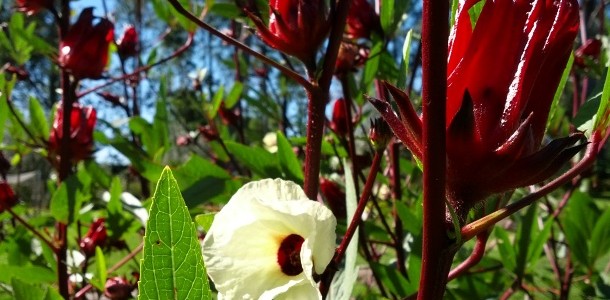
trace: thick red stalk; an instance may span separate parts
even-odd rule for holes
[[[324,126],[324,109],[329,96],[328,90],[323,90],[315,84],[313,89],[307,90],[308,102],[308,119],[306,136],[307,140],[305,152],[304,181],[304,191],[309,199],[316,200],[319,186],[319,176],[321,156],[321,148]]]
[[[422,36],[422,62],[423,72],[422,76],[423,140],[423,164],[424,168],[423,177],[423,232],[422,269],[418,295],[418,299],[432,300],[443,298],[448,274],[455,251],[451,249],[452,243],[447,234],[445,211],[445,194],[446,152],[445,129],[447,78],[447,47],[449,24],[449,3],[445,0],[423,0]]]

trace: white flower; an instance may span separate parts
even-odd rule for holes
[[[314,274],[321,274],[332,259],[335,247],[335,234],[336,220],[331,211],[321,204],[308,199],[301,188],[295,183],[278,179],[267,179],[249,183],[242,187],[237,192],[216,216],[203,242],[203,254],[208,274],[214,282],[219,294],[219,299],[322,299],[317,286],[313,278]]]
[[[264,136],[263,141],[264,148],[269,152],[272,153],[276,153],[278,149],[277,142],[277,133],[275,132],[269,132]]]

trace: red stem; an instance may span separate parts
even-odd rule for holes
[[[471,268],[480,262],[483,257],[485,253],[485,249],[489,235],[490,235],[490,230],[477,236],[476,244],[470,256],[459,265],[449,272],[448,281],[450,281],[462,275],[467,272]]]
[[[307,140],[305,152],[304,181],[304,191],[309,199],[316,200],[319,186],[319,176],[321,157],[321,148],[324,126],[324,113],[325,105],[329,97],[328,89],[323,91],[319,86],[315,86],[311,90],[307,90],[308,102]]]
[[[449,1],[423,0],[422,36],[422,93],[423,123],[423,197],[423,237],[421,281],[419,286],[418,299],[434,300],[443,298],[448,274],[455,251],[451,249],[453,243],[447,235],[447,223],[445,215],[445,177],[446,165],[445,120],[446,102],[447,46],[449,22]]]

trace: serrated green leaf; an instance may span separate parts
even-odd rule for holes
[[[29,102],[30,124],[34,135],[38,137],[42,137],[44,140],[48,140],[49,134],[48,122],[45,115],[42,107],[37,99],[33,97],[29,97]]]
[[[278,149],[277,153],[279,161],[280,166],[287,179],[291,180],[299,184],[303,184],[304,176],[301,164],[293,150],[293,149],[288,140],[281,131],[277,131],[277,143]]]
[[[141,261],[138,299],[212,299],[200,246],[195,228],[180,192],[179,186],[170,170],[167,166],[162,173],[153,196],[144,241],[143,257]]]

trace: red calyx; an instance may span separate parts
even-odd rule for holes
[[[574,56],[574,62],[577,66],[581,67],[585,67],[585,58],[593,59],[594,60],[598,58],[601,52],[602,42],[598,39],[589,39],[575,51]]]
[[[107,279],[105,286],[104,295],[112,300],[125,300],[131,298],[131,293],[135,287],[135,285],[129,282],[126,278],[122,277],[112,277]]]
[[[370,38],[371,32],[376,32],[381,36],[383,35],[383,31],[381,25],[379,17],[376,13],[374,7],[366,0],[354,0],[351,4],[347,18],[346,34],[351,38]]]
[[[331,129],[337,134],[344,137],[348,135],[348,124],[349,120],[348,119],[346,110],[348,109],[346,106],[346,101],[342,98],[340,98],[335,101],[333,108],[332,117],[330,124]]]
[[[344,220],[346,219],[346,195],[340,188],[338,184],[330,180],[321,177],[320,184],[320,191],[324,198],[327,204],[337,219]]]
[[[105,18],[98,18],[99,20],[94,26],[93,8],[86,8],[81,13],[76,23],[71,26],[67,34],[60,42],[60,51],[58,61],[60,66],[68,71],[74,76],[79,79],[88,78],[96,79],[101,77],[103,71],[108,61],[108,51],[110,43],[114,40],[114,24]]]
[[[11,208],[17,204],[18,200],[9,184],[5,181],[1,181],[0,184],[0,213],[4,212],[6,209]]]
[[[118,54],[123,59],[130,57],[136,56],[139,52],[138,45],[138,33],[133,25],[129,25],[124,28],[123,34],[116,42]]]
[[[96,112],[91,106],[83,107],[79,103],[74,103],[72,108],[70,122],[70,152],[72,161],[77,162],[89,158],[93,150],[93,133],[96,121]],[[59,153],[60,146],[63,135],[63,105],[60,103],[56,113],[48,144],[49,156],[53,162],[58,161],[57,156]]]
[[[106,244],[107,236],[107,231],[105,225],[105,218],[99,218],[92,223],[89,229],[84,238],[79,241],[79,245],[83,253],[88,257],[95,255],[95,247],[102,247]]]
[[[28,16],[35,14],[44,9],[51,8],[53,4],[53,0],[16,0],[15,2],[17,11],[24,13]]]

